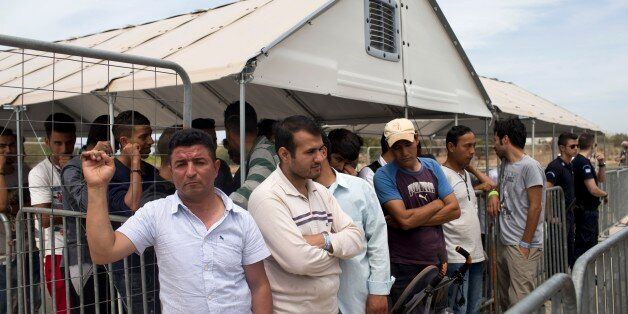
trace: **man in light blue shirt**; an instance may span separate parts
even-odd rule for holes
[[[379,202],[372,186],[366,181],[358,177],[339,172],[330,165],[331,155],[353,161],[351,157],[359,155],[359,141],[351,139],[357,135],[348,130],[345,136],[333,138],[332,142],[324,135],[323,140],[327,149],[326,156],[321,165],[321,174],[315,181],[329,188],[338,202],[342,210],[351,217],[354,223],[364,231],[365,237],[362,241],[366,250],[351,259],[340,261],[342,272],[340,276],[340,286],[338,294],[338,305],[341,313],[387,313],[387,298],[394,279],[390,275],[390,264],[388,248],[386,222]]]
[[[112,230],[107,209],[107,185],[115,170],[113,159],[103,152],[93,150],[82,154],[83,172],[88,189],[87,235],[92,261],[99,264],[107,264],[121,259],[135,252],[141,253],[147,247],[154,246],[159,267],[160,297],[163,313],[272,313],[272,298],[269,284],[262,261],[270,255],[259,230],[251,216],[244,210],[236,205],[221,191],[213,187],[219,165],[214,155],[213,142],[206,133],[193,129],[186,129],[174,133],[169,145],[172,180],[177,189],[176,193],[165,198],[150,202],[140,209],[115,232]]]

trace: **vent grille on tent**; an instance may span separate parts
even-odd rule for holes
[[[373,56],[384,59],[394,61],[399,61],[399,48],[398,41],[399,37],[398,18],[398,7],[394,0],[365,0],[366,28],[366,45],[367,53]]]

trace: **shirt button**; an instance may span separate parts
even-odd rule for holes
[[[211,300],[211,295],[208,295],[207,298],[209,300]]]
[[[209,271],[210,268],[210,264],[206,264],[204,268],[205,271]]]

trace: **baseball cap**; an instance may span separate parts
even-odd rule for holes
[[[391,121],[386,124],[384,130],[384,135],[389,146],[392,147],[394,143],[400,140],[406,140],[412,142],[415,140],[415,129],[413,124],[410,120],[403,118],[399,118]]]

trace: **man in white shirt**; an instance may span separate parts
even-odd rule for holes
[[[48,116],[44,124],[46,133],[45,144],[50,148],[51,154],[33,168],[28,175],[29,190],[31,199],[31,203],[33,207],[57,209],[63,209],[63,201],[60,177],[61,169],[71,159],[76,139],[76,131],[75,120],[67,114],[61,113],[55,113]],[[45,281],[49,292],[55,299],[57,312],[64,313],[72,306],[66,302],[66,285],[64,280],[63,257],[64,242],[62,224],[62,220],[60,216],[53,217],[52,222],[49,215],[43,214],[41,222],[35,221],[36,239],[38,248],[45,251],[44,269]],[[38,242],[41,231],[43,234],[44,244]],[[75,296],[73,290],[69,288],[71,301]],[[50,236],[51,232],[50,228],[53,228],[53,237]]]
[[[446,135],[447,159],[443,165],[443,170],[448,181],[453,189],[460,206],[461,214],[460,218],[443,224],[447,254],[448,266],[448,274],[452,273],[462,266],[465,261],[464,257],[455,251],[456,246],[460,246],[471,254],[472,263],[466,275],[462,289],[458,290],[458,286],[452,285],[449,294],[449,304],[455,313],[478,313],[480,309],[483,284],[483,274],[485,257],[482,245],[480,222],[478,216],[478,205],[470,174],[466,169],[475,155],[476,138],[471,129],[465,126],[454,126]],[[476,172],[481,182],[491,181],[487,176]]]
[[[159,273],[161,308],[164,313],[272,313],[272,299],[269,284],[262,261],[270,255],[258,228],[248,212],[235,204],[221,190],[213,188],[219,167],[214,152],[213,142],[207,134],[197,129],[185,129],[174,133],[169,145],[169,158],[172,171],[172,180],[177,190],[170,196],[150,202],[140,208],[119,228],[114,232],[109,219],[107,191],[108,185],[115,171],[114,160],[104,152],[94,150],[82,153],[84,178],[88,189],[87,236],[92,261],[99,264],[105,264],[120,260],[135,252],[141,254],[147,247],[154,246],[157,258]]]

